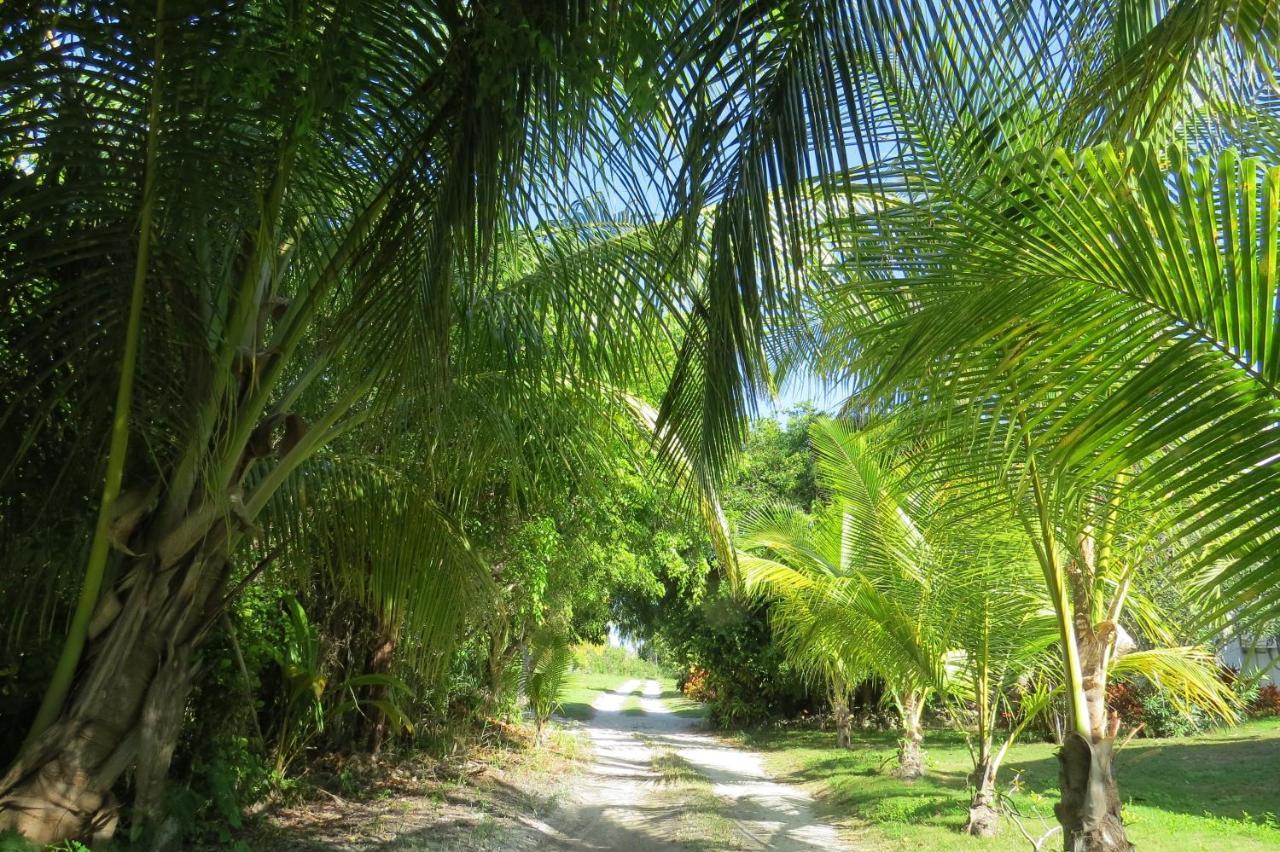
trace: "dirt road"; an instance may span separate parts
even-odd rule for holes
[[[593,744],[594,762],[552,821],[550,843],[564,849],[664,850],[669,849],[720,850],[724,849],[825,850],[847,849],[832,827],[814,820],[811,797],[801,788],[772,780],[764,770],[760,755],[733,747],[699,730],[699,722],[671,712],[660,697],[661,687],[657,681],[627,680],[611,692],[601,694],[594,703],[595,716],[583,723]],[[631,695],[639,696],[639,707],[624,707]]]
[[[850,850],[831,827],[814,820],[811,799],[803,789],[769,779],[758,754],[735,748],[701,730],[701,721],[676,714],[663,700],[659,682],[628,680],[592,701],[593,717],[581,723],[592,744],[591,764],[580,774],[566,761],[560,774],[479,765],[455,785],[431,780],[382,778],[380,794],[349,800],[335,794],[276,809],[244,839],[247,848],[316,852],[412,852],[437,849],[497,852],[689,850],[711,852],[723,850]],[[408,761],[392,775],[413,774],[414,764]]]

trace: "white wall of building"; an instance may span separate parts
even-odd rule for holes
[[[1280,683],[1280,646],[1274,638],[1257,640],[1236,638],[1229,643],[1218,653],[1223,663],[1240,671],[1242,675],[1249,676],[1261,671],[1266,673],[1260,678],[1260,683]]]

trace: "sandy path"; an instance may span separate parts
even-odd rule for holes
[[[814,821],[811,799],[805,790],[769,779],[759,754],[734,748],[699,730],[699,722],[673,714],[660,698],[662,685],[655,681],[627,680],[612,692],[599,696],[593,704],[595,716],[584,724],[593,744],[594,762],[553,821],[552,842],[560,849],[623,849],[627,850],[712,849],[836,850],[847,849],[831,826]],[[657,753],[676,755],[685,766],[705,778],[713,794],[696,803],[674,801],[651,764]],[[631,694],[637,694],[645,715],[624,714],[620,711]],[[699,819],[706,822],[709,836],[699,836]]]

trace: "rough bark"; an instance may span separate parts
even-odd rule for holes
[[[1075,732],[1066,736],[1062,749],[1058,753],[1062,799],[1055,807],[1055,814],[1062,825],[1066,852],[1127,852],[1135,847],[1126,838],[1121,815],[1121,802],[1112,769],[1114,740],[1107,738],[1095,743]]]
[[[896,774],[904,780],[914,780],[924,776],[925,772],[924,752],[922,746],[922,736],[918,731],[914,732],[904,731],[899,744],[899,764]]]
[[[510,641],[511,636],[510,625],[504,618],[490,633],[489,650],[487,660],[488,680],[491,711],[496,711],[501,705],[505,696],[507,671],[519,649],[519,643]]]
[[[847,749],[852,747],[852,716],[846,699],[835,699],[832,704],[833,716],[836,729],[838,747]]]
[[[1090,735],[1086,737],[1077,732],[1068,733],[1059,752],[1061,799],[1054,809],[1063,830],[1064,848],[1068,852],[1123,852],[1134,848],[1125,834],[1121,811],[1122,804],[1112,769],[1116,720],[1110,720],[1106,704],[1107,657],[1114,632],[1111,625],[1091,625],[1078,617],[1077,621],[1085,702],[1088,709]]]
[[[0,782],[0,831],[14,830],[39,844],[71,839],[92,842],[108,840],[116,830],[118,805],[110,791],[126,770],[135,769],[135,827],[157,839],[164,836],[160,828],[165,783],[186,702],[196,673],[194,654],[209,625],[226,578],[226,531],[211,532],[194,551],[169,565],[150,556],[130,560],[114,593],[113,607],[119,602],[119,612],[88,642],[74,694],[55,723],[21,753]]]
[[[924,704],[917,696],[907,696],[902,703],[902,734],[899,745],[897,776],[905,780],[914,780],[925,775],[926,771],[923,747],[923,730],[920,722]]]
[[[990,837],[998,833],[1000,826],[999,814],[996,805],[995,782],[997,766],[993,758],[985,757],[980,760],[971,777],[974,792],[970,803],[968,821],[965,827],[965,832],[973,836]]]
[[[381,624],[376,644],[370,656],[366,671],[371,674],[389,675],[396,645],[396,638],[393,631]],[[386,738],[388,723],[387,715],[375,704],[370,703],[369,720],[366,739],[370,752],[374,754],[379,753]],[[392,698],[390,687],[383,685],[368,686],[368,696],[371,702],[378,701],[388,701]]]

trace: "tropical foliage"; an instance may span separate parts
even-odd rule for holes
[[[1199,649],[1158,646],[1138,650],[1128,638],[1108,646],[1108,658],[1089,672],[1104,685],[1100,699],[1053,674],[1051,648],[1060,641],[1053,587],[1036,581],[1034,543],[1011,522],[1017,515],[991,516],[974,526],[955,512],[973,513],[972,482],[938,479],[931,469],[908,466],[889,448],[911,444],[891,420],[875,430],[857,430],[834,421],[817,421],[811,429],[819,482],[834,496],[830,511],[812,520],[792,510],[762,511],[744,523],[738,541],[752,551],[738,556],[746,581],[779,600],[773,615],[783,647],[798,666],[824,682],[835,702],[841,741],[849,741],[847,701],[854,684],[872,674],[883,681],[902,725],[898,774],[913,779],[924,773],[922,714],[932,695],[974,734],[974,793],[969,829],[974,834],[993,834],[997,827],[996,782],[1003,754],[1057,693],[1105,702],[1105,681],[1112,672],[1140,674],[1152,682],[1183,717],[1198,709],[1234,719],[1236,697],[1219,679],[1211,656]],[[1109,582],[1128,591],[1143,562],[1130,555],[1130,574]],[[1158,626],[1166,622],[1146,606],[1147,620]]]
[[[0,12],[0,576],[3,727],[0,825],[42,842],[115,835],[126,793],[129,836],[159,845],[178,843],[169,776],[254,756],[278,782],[311,748],[363,748],[437,735],[443,718],[513,714],[521,692],[543,726],[570,641],[601,639],[610,621],[644,637],[651,652],[694,667],[734,720],[756,715],[743,695],[791,713],[827,695],[842,715],[869,682],[899,709],[905,772],[915,771],[928,708],[975,732],[975,809],[990,804],[1001,746],[1043,714],[1065,713],[1061,822],[1067,849],[1128,849],[1111,761],[1118,724],[1105,704],[1109,681],[1138,677],[1175,713],[1238,711],[1203,645],[1224,631],[1258,631],[1280,612],[1280,501],[1280,7],[1266,0],[814,2],[276,2],[203,4],[182,0],[29,3]],[[841,419],[748,429],[758,399],[814,377],[845,398]],[[265,780],[239,776],[221,786],[260,790]]]

